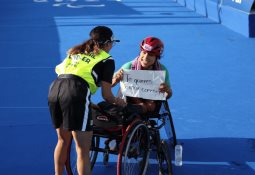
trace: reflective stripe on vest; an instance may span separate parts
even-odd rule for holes
[[[90,90],[93,95],[96,91],[97,91],[98,87],[95,82],[96,79],[96,82],[98,77],[94,71],[92,72],[93,69],[96,64],[111,57],[109,54],[102,50],[101,50],[99,54],[95,55],[91,54],[90,55],[80,54],[72,55],[66,58],[65,59],[61,64],[57,65],[55,70],[58,75],[65,74],[71,74],[79,76],[83,78],[89,85]],[[92,75],[93,73],[93,77]]]

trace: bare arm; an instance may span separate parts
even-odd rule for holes
[[[112,85],[109,83],[105,81],[102,81],[102,85],[101,83],[102,89],[102,96],[104,99],[106,101],[110,103],[115,104],[121,106],[126,106],[126,102],[122,99],[115,97],[112,93],[111,89]]]
[[[161,91],[159,92],[165,92],[166,94],[166,98],[169,99],[172,95],[172,89],[165,83],[161,83],[160,86],[159,90]]]
[[[111,84],[105,81],[102,81],[101,87],[102,85],[102,96],[104,99],[105,100],[110,103],[114,103],[115,102],[115,98],[113,94],[112,93],[111,88]]]
[[[112,85],[111,86],[113,87],[120,82],[123,78],[123,69],[118,70],[117,72],[113,77],[112,81]]]

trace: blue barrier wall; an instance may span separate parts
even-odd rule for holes
[[[213,20],[220,23],[225,26],[245,36],[250,37],[255,37],[255,4],[254,0],[177,0],[179,4],[183,5],[192,10],[196,11],[196,12]]]
[[[237,9],[238,9],[245,12],[250,13],[251,11],[252,6],[254,2],[254,0],[223,0],[222,3],[222,5],[231,7]]]

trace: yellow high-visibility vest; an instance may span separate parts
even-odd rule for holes
[[[88,55],[82,54],[71,55],[64,59],[64,60],[61,64],[57,65],[55,70],[58,75],[58,76],[62,74],[72,74],[78,76],[82,78],[88,83],[90,91],[93,94],[97,91],[98,87],[95,82],[95,79],[98,79],[97,74],[93,71],[93,67],[98,63],[111,57],[109,54],[102,50],[100,50],[99,54],[95,55],[92,53]]]

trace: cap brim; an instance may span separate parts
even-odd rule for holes
[[[120,40],[113,39],[115,40],[112,41],[116,42],[120,42]]]

